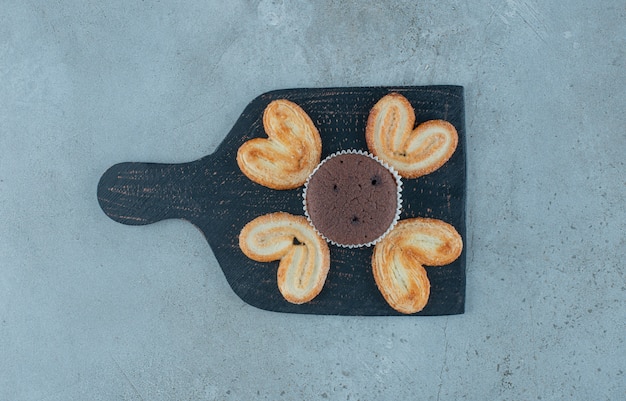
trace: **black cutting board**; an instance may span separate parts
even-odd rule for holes
[[[230,132],[214,153],[192,162],[179,164],[128,162],[114,165],[103,174],[98,185],[97,195],[101,208],[113,220],[130,225],[144,225],[171,218],[184,219],[198,227],[206,238],[231,288],[246,303],[265,310],[309,314],[354,315],[401,315],[388,306],[376,286],[370,266],[372,248],[347,249],[331,246],[331,267],[323,290],[313,301],[302,305],[290,304],[283,299],[277,288],[276,277],[278,262],[262,263],[248,259],[238,248],[238,234],[245,224],[260,215],[280,211],[303,215],[302,189],[276,191],[254,183],[241,173],[236,162],[237,149],[246,141],[255,137],[266,137],[262,123],[263,110],[271,101],[283,98],[299,104],[315,123],[322,139],[322,159],[334,152],[350,149],[366,150],[365,129],[369,111],[378,100],[388,93],[397,92],[408,98],[416,113],[416,124],[433,119],[445,119],[455,126],[459,135],[458,147],[450,160],[435,172],[417,179],[403,179],[403,204],[401,218],[426,217],[441,219],[453,225],[465,241],[465,200],[466,178],[464,106],[463,88],[459,86],[426,86],[422,87],[380,87],[289,89],[268,92],[254,99],[245,109]],[[465,294],[465,251],[451,265],[426,268],[431,284],[431,293],[428,305],[416,315],[446,315],[463,313]]]

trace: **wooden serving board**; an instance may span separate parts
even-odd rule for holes
[[[322,159],[332,153],[346,149],[367,149],[364,134],[369,111],[378,100],[390,92],[398,92],[405,96],[415,109],[417,124],[430,119],[445,119],[455,126],[459,135],[459,144],[452,158],[441,168],[429,175],[413,180],[403,179],[403,204],[401,219],[415,217],[430,217],[443,220],[453,225],[465,241],[465,191],[466,187],[465,132],[463,88],[459,86],[429,86],[425,87],[380,87],[291,89],[268,92],[254,99],[245,109],[230,132],[214,153],[195,161],[179,164],[166,164],[131,162],[116,164],[106,171],[100,179],[97,194],[101,208],[113,220],[130,225],[144,225],[172,218],[187,220],[199,228],[206,238],[228,282],[236,294],[247,303],[264,310],[309,314],[354,315],[401,315],[388,306],[376,287],[370,265],[372,248],[349,249],[331,246],[331,267],[323,290],[313,301],[302,305],[290,304],[283,299],[277,288],[276,277],[278,262],[260,263],[248,259],[238,248],[238,234],[245,224],[260,215],[280,211],[303,215],[302,188],[284,191],[272,190],[254,183],[241,173],[236,162],[237,149],[246,141],[255,137],[266,137],[262,123],[263,111],[269,102],[282,98],[296,102],[306,111],[318,128],[322,139]],[[463,313],[465,294],[465,250],[455,262],[447,266],[426,268],[431,282],[430,302],[418,315],[446,315]]]

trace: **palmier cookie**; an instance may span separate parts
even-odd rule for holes
[[[289,302],[296,304],[308,302],[317,296],[321,291],[325,282],[330,265],[330,252],[327,244],[313,229],[304,216],[297,216],[282,212],[277,212],[258,217],[244,226],[239,237],[239,245],[244,254],[255,261],[264,262],[280,260],[277,275],[278,288],[285,299]]]
[[[458,143],[458,134],[454,126],[445,120],[430,120],[423,123],[414,128],[415,120],[415,112],[408,100],[403,96],[397,93],[392,93],[379,100],[371,110],[368,119],[366,129],[366,141],[370,152],[394,167],[404,178],[416,178],[430,173],[436,170],[446,163],[455,151]]]
[[[400,221],[392,231],[375,246],[372,258],[372,267],[375,281],[382,295],[390,306],[401,313],[408,314],[419,312],[427,305],[430,293],[430,282],[423,266],[441,266],[451,263],[460,256],[463,246],[462,238],[453,226],[440,220],[424,218],[414,218]]]
[[[292,189],[301,186],[320,161],[321,155],[321,139],[317,129],[310,118],[302,108],[293,102],[284,99],[280,99],[271,102],[266,108],[263,115],[263,125],[268,138],[255,138],[246,142],[238,149],[237,162],[242,172],[251,180],[261,185],[277,190]]]

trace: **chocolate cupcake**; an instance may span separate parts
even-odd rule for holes
[[[370,154],[362,151],[350,150],[332,154],[320,163],[306,181],[304,191],[304,211],[309,221],[319,234],[332,244],[344,247],[360,247],[373,245],[383,238],[398,221],[401,205],[401,178],[394,169]]]

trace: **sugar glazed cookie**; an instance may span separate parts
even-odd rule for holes
[[[284,99],[280,99],[271,102],[266,108],[263,115],[263,123],[267,138],[255,138],[246,142],[238,149],[237,162],[242,172],[253,181],[266,187],[279,190],[292,189],[301,186],[320,161],[322,144],[319,132],[310,118],[302,108],[293,102]]]
[[[405,178],[416,178],[431,173],[445,164],[455,151],[458,141],[458,135],[454,126],[445,120],[431,120],[423,123],[414,128],[415,120],[415,112],[408,100],[403,96],[397,93],[392,93],[379,100],[371,110],[368,119],[366,129],[366,141],[370,152],[386,162],[393,167]]]
[[[375,281],[381,293],[389,305],[397,311],[406,314],[416,313],[422,310],[428,302],[430,291],[430,283],[424,266],[441,266],[449,264],[456,260],[461,254],[463,246],[462,238],[453,226],[440,220],[425,218],[414,218],[399,221],[395,228],[375,246],[372,258],[372,268]]]
[[[304,216],[297,216],[282,212],[277,212],[258,217],[246,224],[240,233],[239,240],[239,246],[244,254],[255,261],[266,262],[280,260],[277,273],[277,279],[279,291],[287,301],[296,304],[301,304],[310,301],[320,293],[325,282],[330,265],[330,252],[327,244],[315,231]]]

